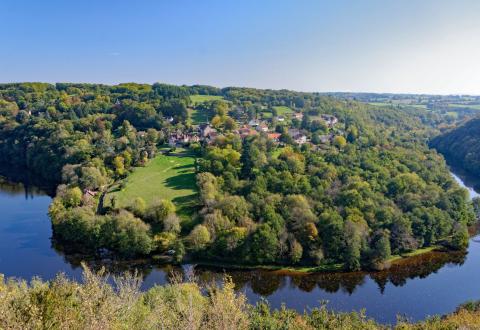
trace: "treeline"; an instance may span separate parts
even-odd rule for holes
[[[472,329],[480,327],[480,304],[474,302],[463,305],[454,313],[443,318],[435,317],[423,322],[413,323],[401,321],[394,327],[379,324],[365,317],[365,313],[338,313],[328,310],[325,305],[300,313],[284,307],[280,309],[271,309],[266,301],[253,305],[248,304],[243,293],[235,293],[233,284],[227,276],[222,285],[203,286],[193,281],[184,282],[179,278],[164,286],[156,286],[145,292],[140,291],[141,280],[129,274],[114,279],[114,285],[110,285],[103,273],[96,274],[85,268],[82,283],[70,280],[61,275],[49,283],[36,279],[28,284],[24,281],[6,280],[0,276],[0,328],[5,329],[216,329],[357,329]]]
[[[478,117],[467,122],[460,126],[455,128],[432,139],[430,144],[440,152],[445,155],[445,157],[455,165],[457,165],[463,168],[467,171],[477,176],[480,176],[480,120]]]

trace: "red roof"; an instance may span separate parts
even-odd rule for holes
[[[279,139],[281,135],[281,133],[269,133],[268,136],[268,138],[272,139],[276,140],[274,139]]]

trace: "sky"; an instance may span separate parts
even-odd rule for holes
[[[480,1],[476,0],[350,0],[225,0],[221,1],[207,0],[137,0],[133,1],[113,0],[0,0],[0,82],[40,81],[45,82],[85,82],[115,84],[125,82],[187,84],[205,84],[220,87],[234,86],[324,92],[338,91],[449,94],[480,94]]]

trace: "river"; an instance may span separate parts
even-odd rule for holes
[[[343,274],[339,273],[328,273],[309,275],[288,274],[270,271],[228,271],[235,283],[238,290],[245,293],[250,303],[254,303],[264,298],[268,300],[272,306],[278,308],[282,303],[301,312],[305,309],[318,306],[323,302],[327,302],[328,308],[338,311],[348,311],[366,309],[366,315],[384,323],[395,323],[398,314],[414,321],[424,319],[430,315],[453,312],[457,306],[465,301],[480,299],[480,235],[471,239],[467,254],[435,252],[412,258],[400,265],[396,265],[387,271],[371,273],[361,272]],[[51,198],[41,191],[27,185],[0,180],[0,272],[9,277],[30,279],[35,275],[47,280],[62,272],[72,278],[81,279],[81,269],[78,258],[64,253],[53,244],[51,238],[51,225],[47,213]],[[144,276],[143,288],[147,288],[157,284],[166,284],[173,273],[194,273],[196,278],[200,281],[220,280],[224,274],[222,270],[197,267],[190,265],[179,267],[144,264],[139,266],[140,273]],[[471,186],[467,188],[472,198],[479,195]],[[466,181],[459,176],[452,175],[463,186]]]

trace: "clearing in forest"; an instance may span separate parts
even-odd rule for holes
[[[112,189],[105,198],[105,204],[109,205],[113,196],[115,196],[115,205],[118,209],[130,206],[135,198],[140,197],[145,200],[147,206],[156,200],[161,199],[171,200],[177,206],[177,214],[181,216],[190,214],[192,209],[197,204],[197,190],[195,178],[195,159],[188,149],[179,149],[169,155],[159,155],[148,162],[146,166],[135,168],[131,174],[125,179],[123,183]]]

